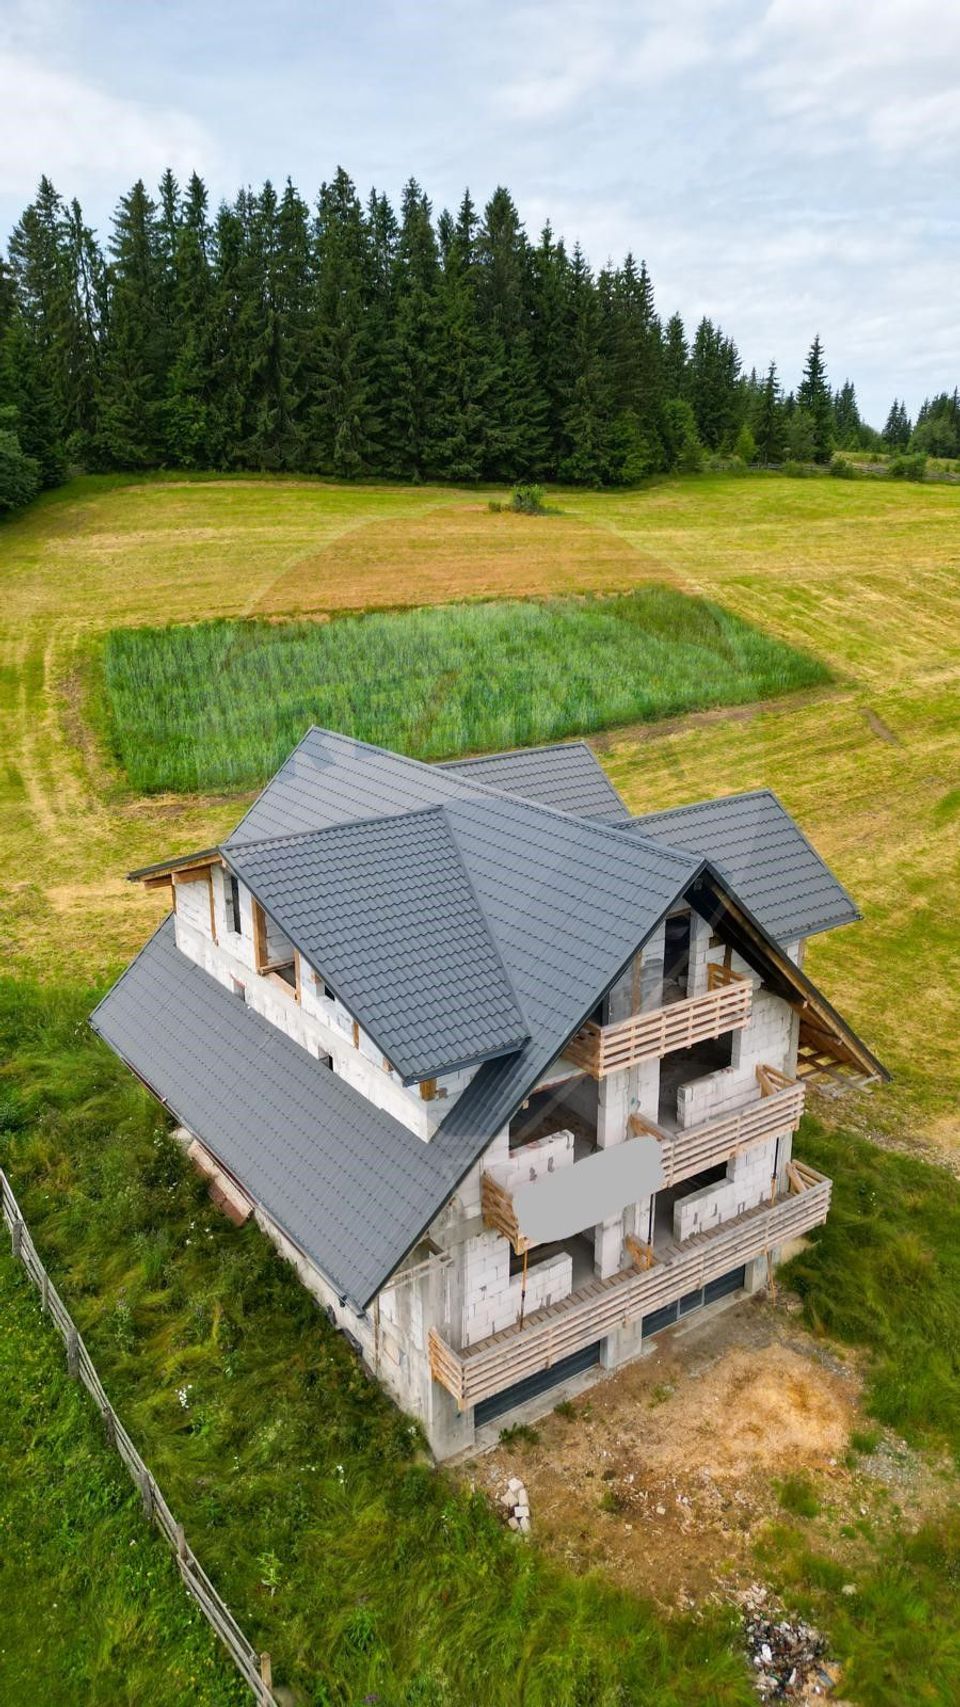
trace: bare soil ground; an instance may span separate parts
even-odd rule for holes
[[[463,1467],[460,1474],[495,1499],[511,1476],[521,1476],[530,1496],[533,1530],[539,1543],[576,1570],[599,1569],[622,1585],[669,1607],[688,1607],[718,1593],[725,1597],[756,1580],[755,1544],[769,1523],[783,1516],[778,1487],[785,1477],[806,1472],[821,1504],[820,1514],[810,1522],[811,1540],[855,1565],[865,1545],[893,1522],[912,1528],[942,1504],[950,1490],[941,1470],[888,1435],[869,1458],[847,1460],[851,1430],[869,1426],[859,1410],[861,1382],[857,1358],[815,1339],[798,1324],[795,1305],[787,1296],[775,1305],[761,1294],[660,1335],[651,1354],[615,1372],[573,1402],[573,1415],[552,1413],[536,1425],[537,1443],[507,1442]]]

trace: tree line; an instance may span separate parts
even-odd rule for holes
[[[452,482],[551,480],[588,485],[633,484],[663,471],[696,471],[707,458],[737,457],[746,462],[828,461],[835,448],[906,447],[919,434],[959,452],[957,395],[927,403],[915,427],[895,402],[882,438],[861,420],[852,382],[831,390],[819,338],[814,338],[797,391],[785,394],[775,366],[745,374],[734,339],[705,317],[689,336],[680,315],[658,316],[648,270],[632,256],[596,272],[547,225],[533,243],[506,188],[497,189],[481,213],[466,193],[456,213],[434,214],[426,194],[412,179],[398,209],[374,190],[364,203],[341,168],[309,207],[292,183],[243,191],[211,213],[205,186],[196,174],[182,188],[168,170],[154,199],[140,181],[118,201],[105,251],[74,201],[67,203],[46,178],[16,225],[0,268],[0,510],[14,507],[74,470],[245,469]]]

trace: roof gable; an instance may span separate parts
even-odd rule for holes
[[[773,792],[765,789],[639,816],[623,827],[628,833],[690,851],[712,861],[738,896],[778,942],[789,942],[859,919],[859,910]]]
[[[354,821],[291,837],[226,848],[229,864],[407,1081],[429,1077],[520,1048],[529,1033],[441,806],[395,816]]]

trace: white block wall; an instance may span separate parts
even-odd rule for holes
[[[775,1152],[775,1141],[767,1141],[744,1152],[730,1163],[725,1180],[703,1188],[678,1200],[674,1208],[674,1239],[681,1241],[695,1234],[713,1229],[769,1199]]]
[[[353,1037],[353,1016],[337,999],[324,997],[317,987],[313,968],[301,959],[301,1001],[297,1004],[293,990],[256,971],[251,895],[244,885],[239,886],[242,931],[234,933],[227,903],[227,875],[217,866],[212,875],[217,938],[211,935],[209,888],[204,880],[177,887],[176,938],[179,949],[232,991],[237,983],[243,985],[247,1004],[312,1054],[332,1057],[335,1071],[370,1101],[390,1113],[424,1140],[429,1140],[477,1069],[470,1069],[438,1079],[436,1098],[424,1102],[417,1085],[406,1086],[388,1065],[376,1043],[360,1027],[357,1046]],[[283,959],[288,940],[268,922],[268,951]]]
[[[489,1158],[484,1165],[497,1182],[510,1190],[521,1184],[536,1181],[557,1169],[574,1164],[574,1134],[568,1130],[561,1130],[525,1144],[505,1161],[491,1166]]]
[[[488,1231],[468,1241],[463,1250],[463,1302],[462,1345],[468,1346],[514,1324],[520,1319],[522,1275],[510,1275],[510,1244],[496,1232]],[[568,1296],[572,1289],[572,1256],[562,1252],[528,1268],[525,1304],[525,1315]]]

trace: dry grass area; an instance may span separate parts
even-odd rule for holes
[[[861,1124],[953,1147],[960,1141],[960,1006],[953,969],[960,886],[960,496],[955,488],[709,476],[629,494],[558,493],[559,516],[491,515],[482,496],[440,489],[350,488],[284,480],[78,481],[0,530],[0,717],[3,731],[0,938],[8,968],[89,977],[117,966],[139,945],[164,902],[125,885],[123,871],[166,852],[207,843],[237,819],[241,801],[131,798],[107,765],[84,715],[85,666],[92,638],[114,625],[244,614],[310,614],[461,598],[624,589],[653,578],[707,596],[823,658],[843,679],[830,694],[664,727],[622,731],[596,741],[603,760],[635,811],[762,783],[774,787],[864,906],[865,925],[813,944],[809,967],[896,1072],[896,1086],[864,1104]]]
[[[859,1409],[861,1385],[858,1358],[804,1332],[789,1301],[775,1306],[761,1296],[695,1319],[660,1336],[648,1356],[610,1375],[580,1397],[535,1424],[536,1442],[504,1442],[459,1474],[495,1498],[512,1475],[521,1477],[529,1494],[537,1541],[578,1572],[597,1567],[620,1584],[667,1607],[686,1607],[755,1580],[757,1547],[769,1526],[784,1517],[779,1490],[785,1477],[801,1478],[820,1507],[807,1528],[808,1543],[855,1568],[892,1529],[908,1533],[941,1510],[954,1485],[938,1473],[940,1467],[888,1435],[882,1447],[863,1460],[848,1453],[851,1433],[867,1425]]]

